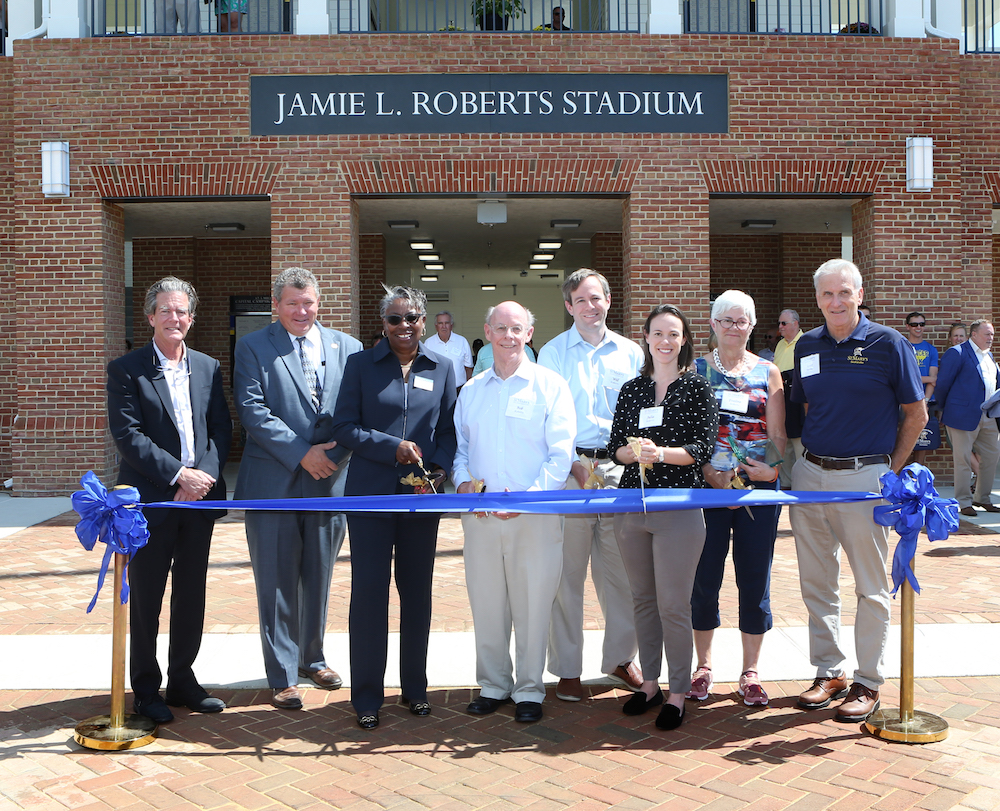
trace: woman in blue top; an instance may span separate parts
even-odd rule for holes
[[[775,365],[747,351],[747,344],[756,320],[754,300],[742,291],[727,290],[716,299],[711,310],[711,327],[718,339],[718,347],[695,362],[695,370],[707,379],[715,393],[719,409],[719,433],[710,462],[702,467],[705,480],[714,488],[746,487],[778,489],[778,469],[766,463],[770,443],[776,446],[771,458],[781,460],[786,445],[782,378]],[[747,706],[764,706],[769,702],[756,670],[764,633],[772,627],[769,592],[770,573],[780,507],[760,506],[751,508],[705,509],[706,541],[696,574],[691,603],[697,666],[687,698],[707,699],[712,682],[711,647],[715,628],[720,626],[719,595],[732,536],[733,558],[739,594],[739,623],[743,646],[743,667],[737,690]]]

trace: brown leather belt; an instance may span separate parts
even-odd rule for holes
[[[891,464],[891,458],[887,455],[882,454],[842,458],[818,456],[807,451],[803,454],[805,459],[827,470],[859,470],[865,466],[875,464]]]

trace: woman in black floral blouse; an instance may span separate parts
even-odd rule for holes
[[[608,447],[609,452],[626,468],[619,487],[640,487],[640,463],[647,465],[646,486],[653,488],[704,488],[702,465],[709,461],[718,431],[717,401],[706,379],[690,370],[694,355],[690,328],[684,315],[674,305],[662,304],[653,309],[643,326],[645,361],[641,376],[625,384],[620,393]],[[663,704],[655,725],[662,729],[675,729],[682,723],[692,655],[692,634],[690,604],[693,581],[705,539],[705,525],[702,509],[617,514],[614,527],[632,589],[643,687],[624,704],[624,714],[637,715]],[[663,650],[668,658],[669,692],[665,700],[659,682]]]

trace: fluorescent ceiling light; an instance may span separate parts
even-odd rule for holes
[[[555,219],[550,221],[550,227],[554,229],[567,229],[580,227],[582,221],[578,219]]]
[[[548,269],[548,263],[529,263],[529,270],[544,270]]]
[[[216,232],[233,232],[245,230],[245,225],[237,222],[232,222],[230,223],[210,223],[205,226],[206,229]]]
[[[414,220],[392,220],[387,222],[388,226],[392,229],[415,229],[419,227],[419,222]]]
[[[550,261],[554,259],[554,253],[535,252],[533,255],[533,261],[540,262],[546,262]]]
[[[496,284],[485,284],[481,286],[481,290],[486,291],[496,291]]]
[[[539,277],[543,279],[552,278],[559,278],[559,274],[555,273],[544,273],[539,275]]]
[[[434,282],[438,281],[438,275],[420,275],[420,281],[425,282]]]
[[[745,220],[741,223],[741,227],[745,229],[756,229],[763,230],[773,228],[776,224],[776,220]]]
[[[433,240],[427,239],[416,239],[414,240],[410,240],[410,248],[417,251],[433,251],[435,247]]]
[[[424,265],[425,270],[432,271],[439,271],[444,270],[445,266],[444,263],[428,263]]]
[[[423,253],[418,255],[418,260],[424,262],[433,262],[440,261],[440,257],[439,253]]]
[[[560,249],[562,245],[562,240],[557,238],[544,238],[538,240],[537,249],[541,251],[555,251]]]

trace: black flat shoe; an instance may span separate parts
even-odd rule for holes
[[[372,730],[379,726],[379,718],[378,713],[370,714],[358,715],[357,719],[357,723],[359,727],[365,730]]]
[[[657,728],[663,730],[672,730],[678,728],[682,723],[685,713],[684,709],[679,709],[673,705],[665,703],[655,722]]]
[[[661,690],[651,699],[646,697],[645,693],[640,690],[632,695],[623,706],[623,711],[625,715],[635,716],[643,714],[649,710],[663,703],[664,697]]]
[[[533,723],[541,720],[543,716],[543,711],[541,703],[537,702],[525,701],[523,702],[518,702],[515,707],[515,721],[523,723]]]
[[[194,712],[210,714],[220,712],[226,709],[226,704],[220,699],[211,696],[204,690],[182,694],[173,694],[168,690],[165,694],[165,702],[171,706],[184,706]]]
[[[400,703],[408,707],[411,714],[420,717],[425,717],[431,715],[431,706],[426,701],[422,702],[411,702],[406,696],[400,696]]]
[[[135,713],[148,718],[158,724],[165,724],[171,722],[174,718],[172,712],[159,694],[155,694],[147,698],[142,698],[136,697],[134,700],[134,709]]]

